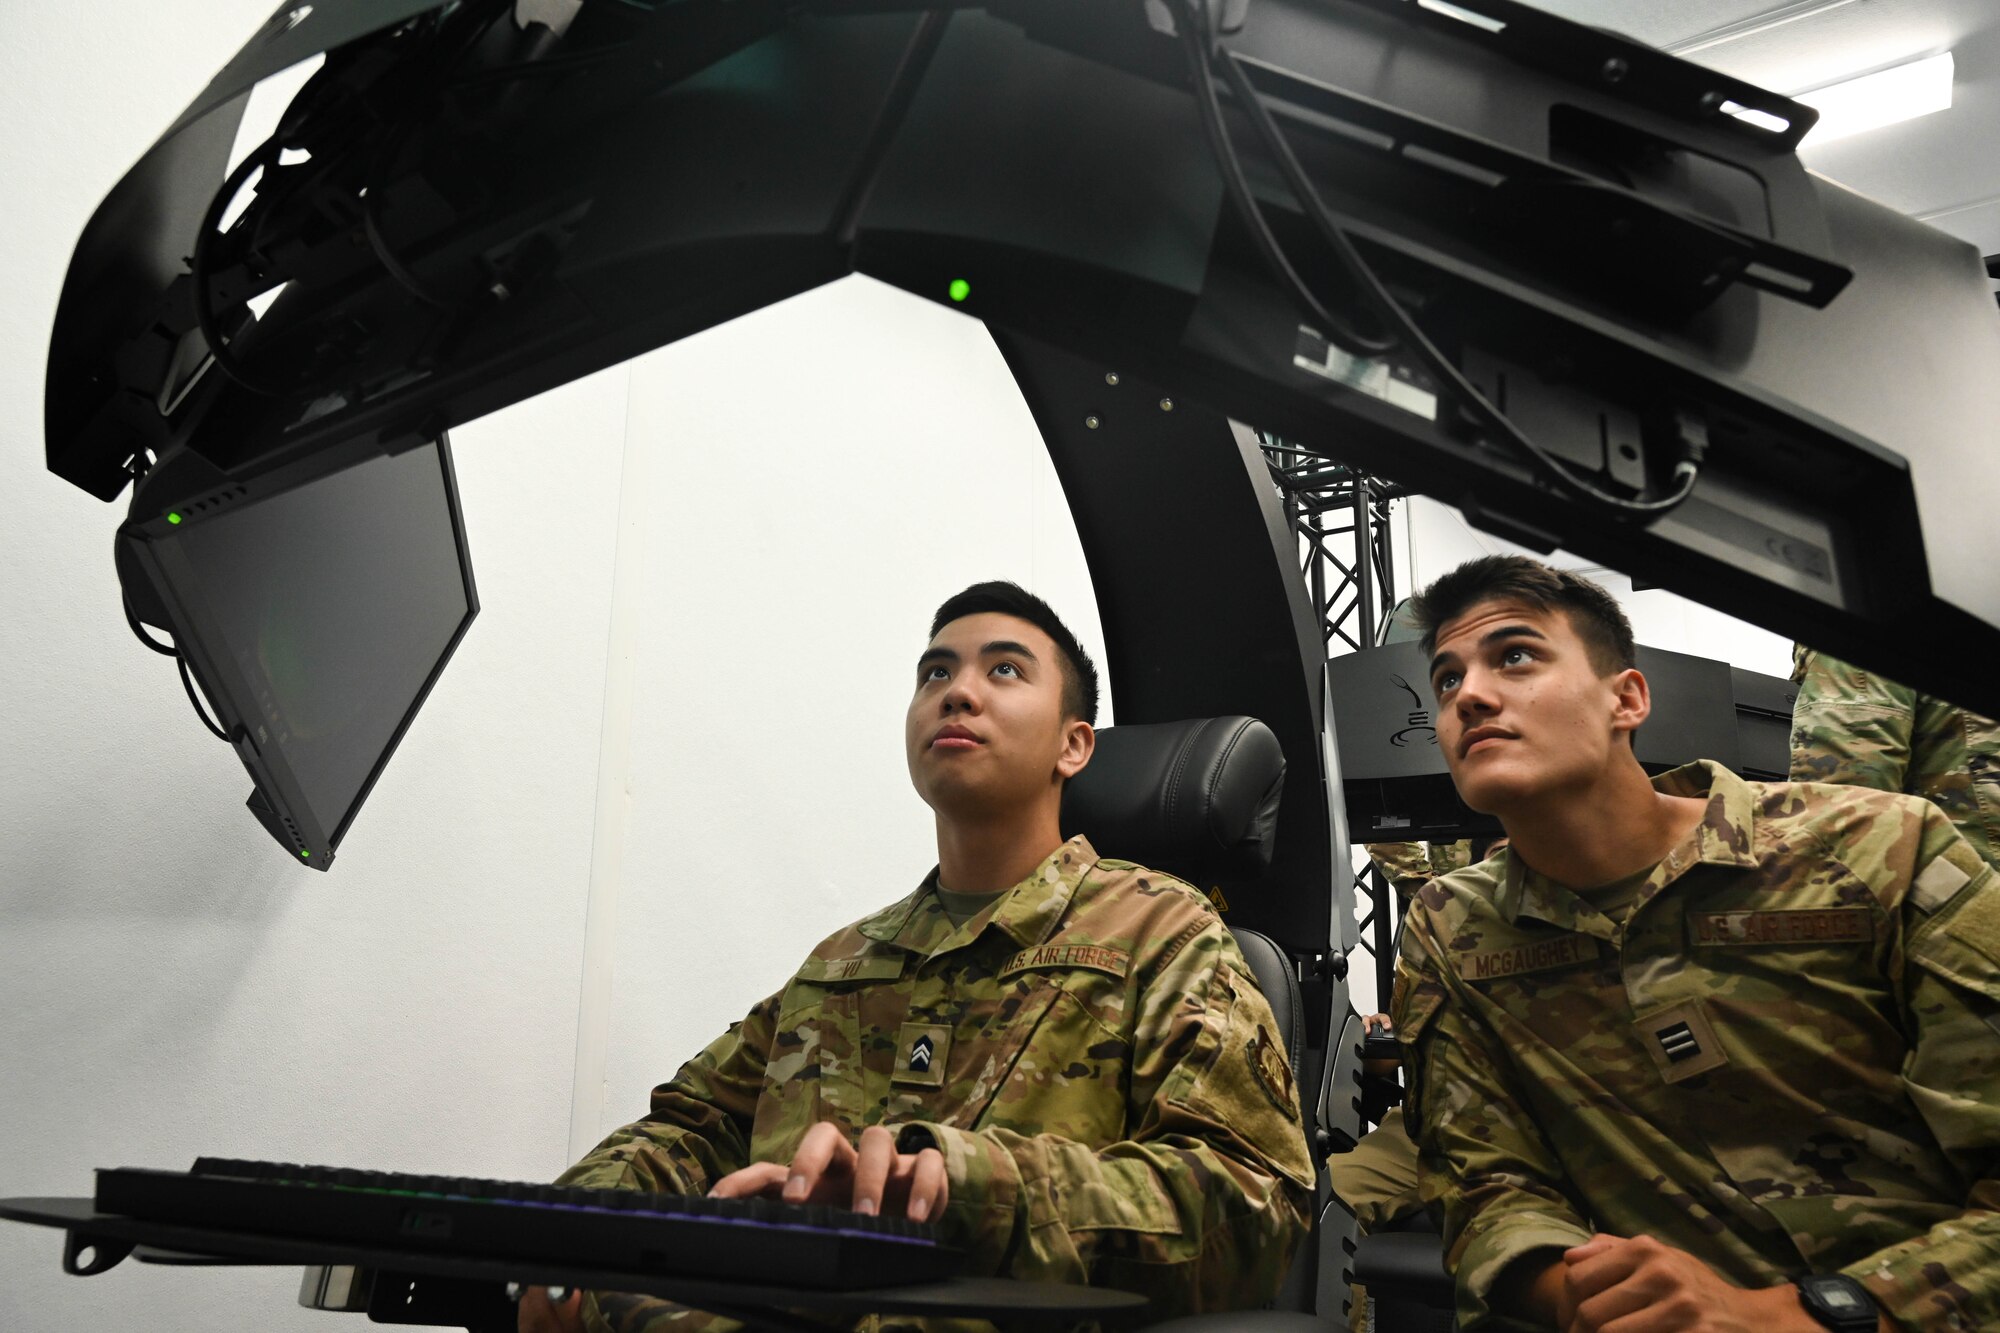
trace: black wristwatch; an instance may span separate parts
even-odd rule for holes
[[[1875,1333],[1879,1326],[1879,1308],[1867,1288],[1853,1278],[1839,1274],[1806,1276],[1796,1280],[1801,1306],[1818,1322],[1835,1333]]]

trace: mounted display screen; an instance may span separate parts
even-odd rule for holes
[[[259,785],[251,804],[277,837],[310,864],[323,867],[477,609],[447,445],[442,439],[397,455],[380,456],[264,499],[243,499],[208,518],[192,512],[167,532],[139,541],[180,646]]]

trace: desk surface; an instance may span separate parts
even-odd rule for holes
[[[349,1265],[366,1269],[456,1279],[645,1293],[701,1309],[756,1308],[834,1314],[904,1314],[916,1316],[1005,1316],[1010,1324],[1046,1318],[1053,1323],[1136,1311],[1147,1303],[1141,1295],[1114,1289],[972,1277],[898,1287],[843,1291],[710,1281],[675,1275],[553,1266],[526,1259],[448,1255],[425,1251],[183,1226],[96,1212],[87,1198],[0,1198],[0,1218],[62,1229],[70,1235],[67,1253],[74,1256],[87,1246],[98,1248],[97,1262],[70,1271],[101,1272],[134,1250],[141,1262],[255,1265]]]

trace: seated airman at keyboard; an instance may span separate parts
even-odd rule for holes
[[[1043,601],[1008,583],[969,587],[940,607],[916,667],[904,738],[913,786],[934,812],[939,864],[907,897],[829,936],[785,985],[654,1091],[650,1115],[615,1132],[561,1177],[561,1183],[821,1203],[936,1222],[943,1242],[964,1250],[968,1273],[1120,1286],[1151,1296],[1156,1314],[1255,1307],[1272,1297],[1306,1228],[1312,1174],[1292,1075],[1270,1010],[1237,947],[1203,895],[1172,877],[1102,856],[1083,839],[1059,836],[1062,784],[1092,757],[1097,673],[1074,637]],[[523,1330],[574,1328],[636,1333],[706,1326],[707,1317],[637,1294],[587,1293],[556,1306],[533,1291],[522,1300]]]

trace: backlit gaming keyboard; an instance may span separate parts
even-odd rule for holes
[[[173,1224],[489,1258],[522,1258],[544,1263],[574,1263],[602,1271],[669,1275],[835,1289],[857,1289],[937,1280],[957,1272],[961,1255],[938,1242],[934,1226],[829,1207],[372,1171],[203,1157],[186,1173],[135,1168],[98,1170],[95,1200],[97,1211]]]

